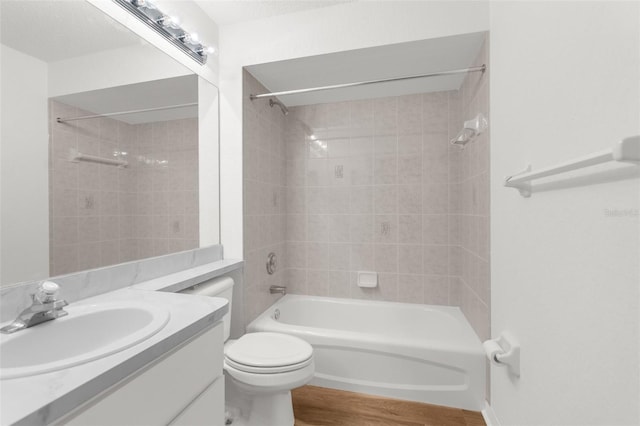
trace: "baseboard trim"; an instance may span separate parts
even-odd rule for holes
[[[489,403],[485,401],[485,405],[481,412],[483,418],[487,426],[501,426],[499,421],[495,413]]]

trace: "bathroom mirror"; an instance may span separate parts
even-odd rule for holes
[[[60,1],[4,1],[0,2],[2,103],[1,152],[1,246],[0,281],[2,285],[45,278],[219,243],[218,166],[218,91],[215,87],[84,0]]]

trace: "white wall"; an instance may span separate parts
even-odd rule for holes
[[[217,87],[219,62],[218,55],[210,55],[205,66],[200,65],[111,0],[87,0],[130,30],[149,42],[117,49],[99,52],[93,54],[50,63],[50,96],[55,96],[179,76],[195,73]],[[218,48],[218,28],[195,3],[188,1],[157,0],[153,2],[166,14],[178,17],[183,28],[199,35],[203,42]]]
[[[491,2],[490,65],[492,208],[492,331],[496,338],[503,329],[512,332],[522,344],[522,378],[512,381],[503,369],[492,367],[492,405],[502,425],[587,425],[640,424],[639,328],[640,238],[640,180],[635,166],[604,165],[578,174],[589,177],[586,185],[559,187],[523,199],[516,190],[502,187],[502,179],[531,163],[534,169],[604,149],[623,137],[640,133],[640,7],[638,2]],[[626,217],[607,217],[606,210],[630,210]],[[606,182],[619,176],[627,179]],[[621,167],[623,172],[606,172]]]
[[[0,60],[2,64],[1,83],[1,97],[0,192],[0,222],[1,268],[0,285],[41,278],[49,276],[49,224],[48,133],[47,68],[48,64],[0,44]]]
[[[436,1],[420,2],[388,1],[384,2],[355,2],[303,12],[220,27],[220,50],[221,130],[221,200],[222,242],[225,247],[225,256],[242,258],[242,66],[367,47],[488,30],[489,24],[488,4],[484,1]]]
[[[217,55],[210,55],[205,66],[201,65],[186,55],[163,37],[127,11],[111,0],[86,0],[121,24],[147,41],[151,44],[211,83],[217,86],[219,73],[219,59]],[[218,46],[218,27],[192,0],[154,0],[154,4],[166,14],[179,18],[181,27],[189,32],[197,33],[202,41],[207,45]]]

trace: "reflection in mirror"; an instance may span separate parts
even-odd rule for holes
[[[51,154],[50,175],[52,185],[49,210],[51,229],[50,249],[51,253],[50,274],[56,275],[164,254],[198,247],[198,153],[197,76],[185,76],[56,97],[50,101]]]
[[[209,120],[217,108],[217,90],[183,66],[136,36],[85,1],[3,1],[1,5],[2,103],[2,192],[0,283],[4,285],[85,270],[199,247],[202,243],[217,243],[217,235],[205,235],[201,230],[218,229],[218,225],[200,222],[201,205],[219,189],[200,185],[199,153],[216,151],[202,142],[217,143],[217,120],[213,128]],[[205,212],[206,221],[219,217],[216,204],[213,212]]]

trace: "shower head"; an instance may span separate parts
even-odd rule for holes
[[[286,106],[280,101],[276,99],[271,98],[270,100],[269,98],[269,103],[270,107],[273,107],[274,105],[278,105],[285,116],[288,115],[289,112]]]

